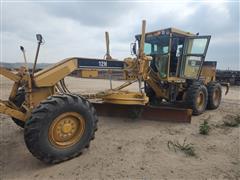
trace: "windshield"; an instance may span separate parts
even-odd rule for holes
[[[162,78],[166,78],[168,73],[168,68],[169,50],[169,43],[170,39],[169,34],[165,34],[157,35],[148,34],[145,36],[144,51],[145,54],[153,57],[153,59],[151,63],[151,68],[156,69],[161,79]],[[141,36],[136,36],[137,41],[138,39],[138,43],[140,46],[140,42]]]
[[[204,60],[210,38],[210,36],[197,36],[199,37],[192,38],[188,38],[187,41],[184,53],[185,55],[183,58],[182,69],[181,74],[183,77],[190,78],[197,78],[198,75],[202,65],[202,63]]]
[[[147,55],[157,55],[155,54],[162,55],[167,54],[169,51],[169,36],[167,35],[155,36],[151,35],[147,35],[145,38],[144,53]]]

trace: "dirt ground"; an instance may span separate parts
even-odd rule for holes
[[[26,148],[23,137],[23,130],[15,125],[9,117],[5,115],[0,115],[0,151],[0,164],[1,170],[0,175],[0,179],[87,179],[192,179],[240,179],[240,140],[239,142],[240,131],[240,127],[227,127],[222,124],[226,115],[235,115],[240,112],[240,87],[232,87],[228,95],[224,96],[220,107],[216,110],[208,111],[202,115],[192,117],[192,124],[180,123],[172,123],[144,120],[132,120],[128,119],[99,117],[99,129],[96,133],[96,138],[91,144],[90,149],[86,150],[81,156],[69,161],[55,165],[47,165],[34,158]],[[68,77],[67,84],[73,92],[85,92],[89,93],[105,89],[109,87],[109,82],[104,80],[91,80]],[[177,140],[181,142],[187,137],[187,142],[192,143],[196,152],[196,156],[187,156],[182,152],[168,149],[167,142]],[[11,86],[11,82],[1,77],[0,86],[0,98],[7,99]],[[203,135],[199,134],[199,126],[204,120],[208,121],[211,127],[209,135]],[[136,90],[137,85],[132,85],[129,89]],[[121,84],[121,82],[113,81],[114,86]]]

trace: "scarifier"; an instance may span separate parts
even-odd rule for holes
[[[127,58],[122,61],[118,61],[110,56],[109,45],[109,36],[106,32],[107,53],[104,59],[94,59],[74,57],[65,59],[50,67],[36,72],[37,62],[40,46],[43,42],[42,36],[37,34],[38,45],[33,67],[32,71],[29,69],[24,49],[21,45],[21,50],[24,56],[25,66],[20,68],[17,74],[1,67],[0,74],[1,74],[14,82],[8,101],[0,100],[0,113],[9,115],[18,126],[24,128],[24,137],[26,145],[31,153],[37,158],[47,163],[56,163],[64,161],[80,155],[84,148],[88,148],[91,140],[93,140],[97,126],[98,119],[97,115],[108,116],[116,116],[147,119],[186,122],[191,122],[191,114],[200,114],[204,112],[206,108],[215,109],[219,106],[222,94],[221,89],[221,85],[215,81],[216,62],[204,62],[205,57],[210,39],[210,36],[200,36],[171,28],[148,33],[145,33],[146,23],[147,22],[143,21],[141,35],[136,35],[136,42],[132,44],[132,51],[135,58]],[[94,94],[83,94],[77,95],[70,92],[65,85],[64,78],[75,70],[91,71],[92,70],[102,70],[104,69],[109,72],[110,82],[110,89]],[[113,88],[111,74],[117,70],[123,72],[126,81],[121,86]],[[123,90],[123,89],[133,83],[139,83],[139,92],[134,92]],[[144,87],[141,86],[144,81]]]

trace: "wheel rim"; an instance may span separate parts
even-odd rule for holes
[[[201,92],[199,92],[197,99],[197,107],[200,111],[201,110],[204,108],[205,100],[204,94],[201,90]]]
[[[220,95],[221,97],[220,92],[220,90],[219,89],[215,89],[213,93],[213,103],[216,105],[218,105],[220,101]]]
[[[58,148],[66,148],[72,146],[78,142],[81,138],[85,129],[85,120],[79,113],[73,112],[68,112],[62,114],[56,118],[54,120],[51,125],[49,129],[48,136],[51,143]]]

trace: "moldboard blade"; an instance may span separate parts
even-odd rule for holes
[[[104,103],[92,102],[92,103],[96,110],[98,116],[120,117],[126,118],[130,118],[134,119],[138,118],[142,119],[159,121],[176,122],[182,122],[191,123],[192,110],[190,109],[186,109],[173,107],[163,106],[154,106],[134,105],[120,105],[116,104]]]

